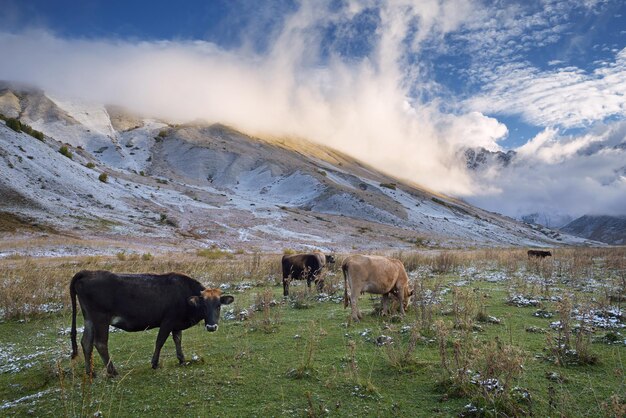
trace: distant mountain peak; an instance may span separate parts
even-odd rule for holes
[[[615,245],[626,245],[626,216],[594,215],[585,215],[578,218],[561,228],[564,232],[589,239]]]
[[[507,167],[516,155],[515,150],[510,150],[505,152],[501,151],[490,151],[482,147],[477,148],[466,148],[464,151],[464,155],[466,163],[466,167],[471,170],[477,171],[496,165],[500,167]]]

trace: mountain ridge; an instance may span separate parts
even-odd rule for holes
[[[285,247],[335,249],[415,248],[415,245],[476,247],[506,245],[551,246],[565,243],[582,245],[585,241],[537,226],[531,226],[474,207],[460,200],[433,193],[385,174],[341,152],[301,139],[255,138],[221,124],[192,124],[174,125],[125,113],[123,109],[107,107],[82,107],[52,100],[56,107],[47,108],[59,117],[53,120],[29,119],[29,113],[22,113],[25,122],[47,134],[42,142],[0,124],[0,168],[9,174],[0,185],[5,194],[24,195],[19,202],[5,202],[0,209],[38,220],[59,231],[73,231],[80,236],[103,236],[116,239],[136,235],[193,246],[217,245],[232,249],[240,247],[278,249]],[[33,106],[49,97],[34,95],[25,105]],[[71,160],[57,151],[64,144],[74,154]],[[97,180],[101,173],[107,173],[107,183]],[[111,118],[124,122],[115,128]],[[59,104],[72,107],[69,113]]]

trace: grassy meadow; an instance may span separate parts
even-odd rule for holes
[[[326,274],[325,293],[307,292],[304,283],[292,285],[290,299],[282,298],[280,254],[229,254],[216,249],[169,255],[125,254],[109,257],[40,258],[11,257],[0,260],[0,416],[408,416],[586,416],[626,416],[626,317],[626,248],[566,248],[553,250],[553,258],[528,260],[524,249],[508,249],[392,254],[404,261],[416,294],[406,316],[379,317],[380,298],[362,294],[358,302],[365,319],[353,324],[343,304],[342,256]],[[179,367],[171,338],[161,350],[161,368],[152,371],[150,364],[157,330],[133,333],[111,332],[108,346],[120,376],[108,379],[101,361],[94,349],[94,365],[99,374],[91,382],[85,377],[82,354],[71,362],[69,280],[81,269],[104,269],[116,272],[182,272],[235,297],[235,303],[223,307],[219,331],[210,334],[198,325],[183,332],[183,347],[188,363]]]

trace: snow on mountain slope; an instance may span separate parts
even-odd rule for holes
[[[286,247],[331,249],[408,248],[416,242],[444,246],[546,245],[581,244],[584,240],[539,227],[532,227],[447,197],[435,195],[416,186],[391,178],[344,154],[300,139],[266,139],[253,138],[222,125],[193,124],[173,126],[149,119],[140,120],[116,108],[116,126],[128,129],[116,131],[106,108],[35,96],[31,99],[28,92],[17,92],[23,121],[46,134],[43,142],[22,133],[16,133],[0,122],[0,195],[23,197],[0,202],[0,210],[37,220],[59,231],[82,237],[94,236],[120,239],[150,237],[176,245],[199,246],[215,244],[230,248],[245,246],[273,250]],[[46,118],[30,119],[25,115],[42,116],[41,112],[24,112],[24,107],[37,101],[47,103]],[[69,144],[74,157],[70,159],[58,152],[63,143]],[[102,172],[109,174],[106,184],[97,178]]]
[[[56,96],[47,95],[57,107],[64,111],[81,125],[89,131],[98,134],[111,137],[115,137],[116,133],[112,125],[108,112],[104,106],[86,102],[76,101],[72,101]]]

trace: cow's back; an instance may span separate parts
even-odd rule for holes
[[[87,313],[109,316],[117,316],[130,319],[138,323],[148,321],[151,328],[157,325],[165,315],[184,316],[186,312],[189,297],[200,294],[203,288],[201,284],[195,280],[180,274],[172,273],[160,275],[146,274],[117,274],[106,271],[85,271],[78,274],[73,286],[83,309]]]
[[[349,275],[351,281],[358,281],[359,287],[363,291],[378,294],[383,294],[389,292],[395,285],[401,273],[398,263],[392,259],[386,257],[380,256],[351,255],[345,259],[342,265],[342,269],[345,275]]]
[[[290,275],[295,279],[301,279],[304,272],[311,274],[317,274],[324,266],[325,256],[322,254],[313,253],[315,254],[306,254],[284,255],[282,261],[283,277]]]

